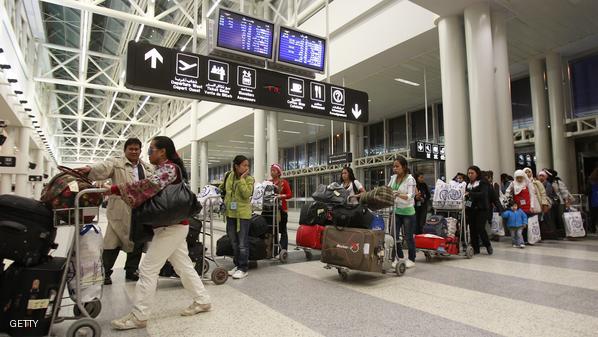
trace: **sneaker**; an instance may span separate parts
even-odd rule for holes
[[[415,267],[415,262],[411,261],[412,260],[407,259],[405,263],[406,267],[407,268],[411,268]]]
[[[181,316],[190,316],[203,312],[207,312],[211,310],[211,304],[209,303],[205,304],[201,304],[196,302],[193,302],[190,306],[181,312]]]
[[[525,248],[525,244],[521,244],[519,247],[520,249],[524,249]]]
[[[392,263],[392,265],[391,265],[393,269],[396,268],[396,267],[399,262],[399,260],[395,259]]]
[[[515,248],[519,248],[519,246],[515,244],[513,244],[512,247]]]
[[[232,276],[237,272],[238,268],[236,267],[234,267],[234,268],[229,271],[228,270],[228,275],[231,276]]]
[[[113,329],[120,330],[138,329],[147,327],[147,320],[138,320],[136,316],[132,312],[121,318],[111,321],[111,325]]]
[[[233,279],[242,279],[247,277],[248,276],[248,272],[245,272],[241,270],[238,270],[232,275]]]

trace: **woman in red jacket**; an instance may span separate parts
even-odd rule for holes
[[[280,249],[288,251],[288,233],[287,229],[288,217],[288,210],[287,199],[292,198],[292,191],[289,182],[285,179],[282,178],[282,167],[278,164],[271,164],[271,175],[272,179],[270,180],[276,187],[277,185],[278,196],[281,200],[282,204],[281,203],[280,215],[281,215],[279,224],[280,240]]]

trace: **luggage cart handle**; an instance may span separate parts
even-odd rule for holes
[[[77,210],[79,207],[79,201],[82,196],[86,194],[97,193],[105,193],[109,190],[105,188],[89,188],[91,189],[86,189],[77,193],[76,198],[75,196],[75,201],[74,205]]]

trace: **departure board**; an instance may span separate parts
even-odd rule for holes
[[[274,24],[226,10],[220,8],[218,18],[217,47],[222,48],[239,53],[243,53],[268,59],[272,59],[273,48]]]
[[[279,38],[278,57],[278,61],[313,70],[320,72],[324,72],[325,65],[326,39],[284,27],[280,27]]]

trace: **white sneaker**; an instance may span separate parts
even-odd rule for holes
[[[121,318],[111,321],[111,325],[113,329],[120,330],[138,329],[147,327],[147,321],[138,320],[136,316],[132,312]]]
[[[207,312],[211,310],[211,305],[210,303],[206,304],[202,304],[195,302],[193,302],[190,306],[181,312],[182,317],[183,316],[190,316],[203,312]]]
[[[240,271],[242,270],[238,270],[232,275],[233,279],[242,279],[247,277],[248,276],[248,272]]]
[[[519,248],[519,246],[515,244],[511,247],[515,248]]]
[[[399,262],[399,260],[395,259],[392,263],[392,265],[391,265],[393,269],[396,268],[396,267]]]
[[[519,248],[524,249],[525,248],[525,244],[521,244],[519,247]]]
[[[407,259],[405,263],[406,267],[407,268],[411,268],[415,267],[415,262],[411,261],[412,260]]]
[[[231,276],[232,276],[237,272],[238,268],[236,267],[234,267],[234,268],[228,271],[228,275]]]

